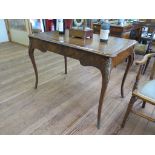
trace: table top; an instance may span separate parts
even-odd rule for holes
[[[137,42],[138,41],[127,39],[115,37],[112,37],[110,36],[107,43],[103,42],[100,42],[100,36],[97,34],[93,34],[93,38],[82,39],[80,38],[69,37],[69,32],[70,31],[66,30],[65,35],[61,35],[57,32],[43,32],[29,35],[30,38],[34,38],[48,42],[54,43],[78,49],[94,53],[96,54],[105,56],[110,57],[114,57],[116,56],[123,51],[136,44]]]

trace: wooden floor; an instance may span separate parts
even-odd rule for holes
[[[4,43],[0,45],[0,134],[69,134],[77,134],[79,135],[83,134],[87,135],[102,134],[155,134],[155,125],[148,121],[133,114],[131,114],[124,129],[120,129],[120,125],[124,116],[125,111],[131,95],[131,91],[137,70],[137,66],[133,65],[127,78],[125,85],[125,98],[120,98],[120,86],[126,63],[125,62],[113,69],[108,87],[102,112],[101,127],[99,131],[96,127],[96,120],[98,103],[101,86],[101,76],[99,71],[95,68],[81,66],[77,60],[72,59],[68,59],[68,74],[64,75],[64,60],[62,56],[50,52],[44,53],[35,51],[35,55],[39,73],[39,86],[37,90],[34,89],[35,78],[33,69],[27,53],[28,49],[25,47],[12,43]],[[151,105],[147,105],[145,109],[141,109],[140,100],[134,107],[140,110],[144,110],[146,113],[155,117],[154,107]],[[146,75],[143,79],[147,78],[147,73]],[[147,71],[149,71],[149,67]]]

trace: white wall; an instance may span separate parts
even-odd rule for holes
[[[7,42],[8,40],[8,36],[5,24],[4,19],[0,19],[0,42]]]

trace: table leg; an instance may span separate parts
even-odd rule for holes
[[[102,86],[100,96],[98,110],[97,123],[97,127],[99,130],[100,126],[100,122],[101,116],[102,107],[105,95],[109,80],[111,71],[111,61],[108,62],[107,60],[107,63],[105,67],[101,70],[102,80]]]
[[[38,73],[35,61],[34,56],[34,50],[31,46],[31,44],[30,44],[28,52],[29,52],[29,56],[31,60],[34,70],[36,79],[35,84],[35,89],[37,89],[38,83]]]
[[[100,123],[102,108],[103,103],[105,95],[109,80],[112,67],[112,59],[110,58],[104,58],[100,59],[100,57],[96,56],[97,57],[93,56],[85,55],[87,56],[83,56],[80,60],[81,65],[86,66],[92,66],[98,68],[100,70],[102,78],[102,83],[100,96],[98,108],[97,123],[97,127],[99,130],[100,126]]]
[[[67,58],[68,57],[64,56],[65,68],[65,74],[67,74]]]
[[[127,66],[122,80],[121,87],[121,97],[124,98],[124,90],[123,89],[124,85],[128,72],[130,68],[133,63],[134,59],[134,54],[130,55],[129,54]]]

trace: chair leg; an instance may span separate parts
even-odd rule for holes
[[[149,64],[151,58],[149,58],[144,66],[142,73],[142,75],[144,75]]]
[[[65,69],[65,74],[67,74],[67,57],[65,55],[64,57]]]
[[[136,97],[134,96],[132,96],[128,105],[128,107],[125,114],[123,121],[121,125],[121,128],[124,128],[124,126],[128,117],[131,110],[135,101],[136,101]]]
[[[146,103],[147,102],[143,101],[142,108],[145,108]]]

